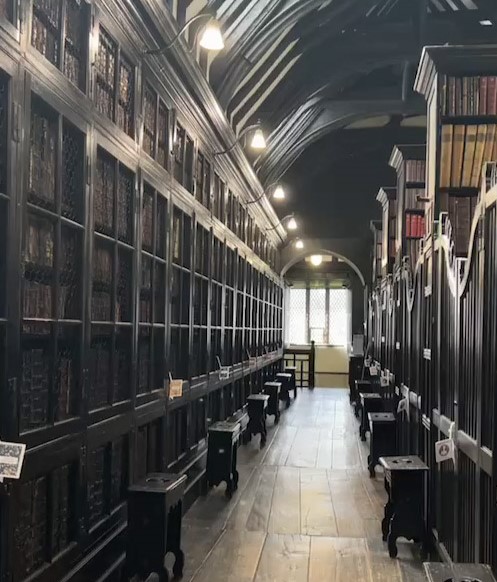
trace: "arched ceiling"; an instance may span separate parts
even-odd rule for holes
[[[497,26],[497,2],[493,0],[207,0],[177,0],[184,5],[188,18],[205,9],[214,10],[224,30],[226,49],[208,63],[209,80],[237,133],[260,118],[269,134],[268,148],[254,164],[261,181],[266,184],[280,178],[311,144],[329,133],[365,118],[386,115],[412,116],[423,112],[423,104],[411,91],[413,77],[422,46],[428,44],[495,41]],[[493,26],[481,25],[484,20],[493,21]]]

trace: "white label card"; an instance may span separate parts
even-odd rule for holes
[[[388,377],[382,375],[380,379],[380,386],[383,387],[388,387],[389,383]]]
[[[231,367],[227,366],[223,366],[220,368],[219,375],[219,379],[222,380],[229,379],[231,375]]]
[[[255,357],[250,357],[249,360],[249,364],[252,368],[253,365],[255,367],[257,364],[257,358]]]
[[[369,369],[371,377],[372,376],[378,376],[378,370],[376,366],[371,366]]]
[[[21,472],[26,448],[25,444],[5,442],[0,442],[0,481],[5,478],[14,479],[19,479]]]
[[[182,396],[183,382],[183,380],[179,379],[171,379],[169,385],[169,398],[174,399],[172,398],[177,398]]]
[[[435,443],[435,450],[436,462],[439,463],[452,459],[454,462],[455,458],[455,444],[453,439],[445,439]]]
[[[397,413],[400,413],[408,410],[408,400],[407,398],[403,398],[398,402]]]

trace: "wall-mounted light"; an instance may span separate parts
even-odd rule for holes
[[[278,224],[277,224],[273,227],[266,229],[266,233],[275,229],[286,221],[286,229],[289,230],[295,230],[298,228],[298,224],[293,213],[288,215],[287,215],[280,220]]]
[[[277,187],[273,190],[272,197],[275,200],[281,200],[285,199],[285,192],[283,188],[279,183],[276,182],[271,184],[266,188],[264,193],[259,197],[246,203],[248,205],[253,204],[258,202],[267,195],[268,191],[274,186]]]
[[[224,49],[224,43],[219,23],[213,15],[208,13],[203,13],[195,16],[188,20],[172,40],[166,45],[157,49],[151,49],[144,51],[143,55],[158,55],[170,49],[178,40],[192,23],[201,19],[207,19],[208,21],[201,33],[199,43],[202,47],[208,50],[218,51]]]
[[[261,151],[266,148],[266,141],[261,126],[260,121],[256,124],[245,127],[232,145],[226,149],[213,153],[213,156],[223,155],[233,150],[235,146],[239,143],[244,136],[251,131],[255,131],[249,143],[251,148],[257,151]]]
[[[313,266],[320,266],[322,263],[323,259],[322,255],[311,255],[310,257],[310,261]]]
[[[302,239],[297,239],[294,244],[295,248],[300,250],[304,248],[304,241],[303,243]]]

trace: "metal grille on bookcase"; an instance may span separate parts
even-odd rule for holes
[[[62,215],[81,224],[84,220],[83,195],[82,197],[84,168],[84,143],[82,134],[65,121],[63,125],[62,150],[62,175],[61,208]]]
[[[88,453],[88,523],[90,528],[97,524],[104,516],[106,511],[104,494],[105,488],[105,465],[106,447],[102,446]]]
[[[62,3],[58,0],[34,0],[33,5],[31,40],[32,45],[41,53],[53,64],[57,66],[59,64],[61,12]]]
[[[146,85],[144,90],[143,105],[143,142],[142,147],[147,154],[153,158],[155,157],[156,124],[157,114],[157,95],[153,89],[148,85]]]
[[[92,325],[92,337],[90,351],[90,378],[88,394],[88,404],[90,410],[95,409],[108,404],[108,387],[111,383],[112,377],[112,333],[110,327],[98,326]]]
[[[117,123],[122,130],[132,137],[134,133],[134,67],[121,53],[119,65],[119,79],[117,111]]]
[[[168,146],[169,142],[169,112],[165,104],[159,99],[158,126],[157,155],[157,160],[162,167],[167,168],[168,164],[169,150]]]
[[[150,390],[150,374],[151,352],[151,333],[149,327],[145,328],[141,328],[140,331],[138,343],[138,393],[143,393]]]
[[[116,361],[114,365],[115,372],[114,389],[114,402],[118,402],[129,399],[131,394],[132,366],[132,330],[129,326],[124,328],[118,328],[116,333],[115,350],[115,355]]]
[[[86,16],[85,11],[85,2],[82,0],[67,0],[65,11],[65,28],[63,73],[78,87],[83,88],[85,74],[83,60],[85,56],[86,42],[85,27],[81,25],[85,20]]]
[[[117,51],[117,44],[101,26],[99,32],[97,59],[95,64],[96,74],[95,101],[98,110],[110,119],[114,120],[114,105],[116,93],[115,78]]]

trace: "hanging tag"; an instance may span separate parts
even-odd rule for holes
[[[435,450],[436,462],[439,463],[452,459],[455,462],[455,444],[453,439],[450,438],[439,441],[435,443]]]
[[[375,366],[371,366],[369,369],[370,375],[373,376],[378,376],[378,368]]]
[[[387,376],[385,375],[381,375],[380,380],[380,386],[383,387],[388,387],[389,385],[389,381]]]
[[[407,412],[408,410],[408,399],[406,398],[402,398],[398,403],[397,409],[397,413],[400,413],[404,411]]]
[[[26,448],[26,444],[6,442],[0,442],[0,482],[2,482],[4,478],[15,479],[19,479],[21,472]]]
[[[170,377],[169,388],[169,398],[173,399],[176,398],[182,397],[183,380],[179,379],[172,379],[172,377]]]

